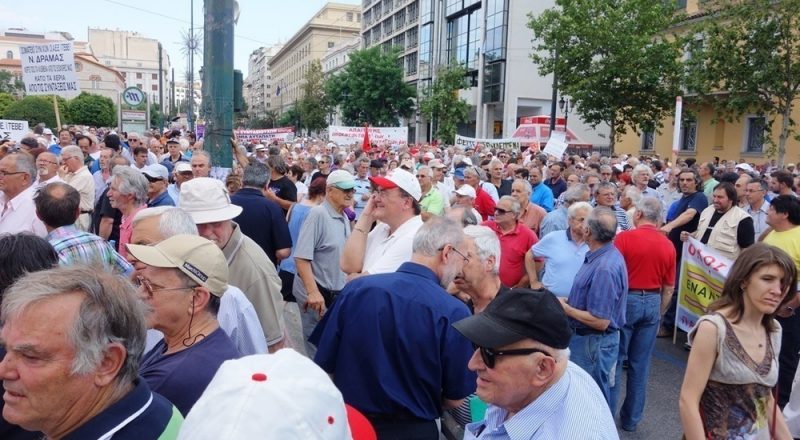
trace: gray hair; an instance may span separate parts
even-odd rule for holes
[[[611,182],[601,182],[595,186],[595,195],[599,193],[599,191],[603,190],[604,189],[613,189],[615,196],[618,194],[618,186]]]
[[[118,343],[124,346],[127,354],[118,375],[118,387],[126,386],[135,381],[139,373],[139,365],[145,346],[146,332],[145,307],[130,282],[121,276],[108,273],[84,265],[69,265],[27,274],[10,287],[4,294],[0,319],[4,325],[17,318],[30,306],[78,292],[85,296],[67,337],[76,352],[71,371],[75,376],[89,374],[101,363],[109,343]]]
[[[502,166],[503,164],[497,157],[493,157],[495,158],[491,159],[488,165],[491,167],[498,165],[498,164]]]
[[[417,170],[417,175],[422,174],[426,175],[424,176],[432,177],[432,170],[429,166],[423,165],[424,166],[420,166]]]
[[[464,234],[474,241],[479,260],[483,262],[487,261],[489,257],[494,257],[495,261],[493,269],[493,274],[499,274],[501,250],[500,243],[496,233],[486,226],[471,225],[464,228]]]
[[[245,166],[242,176],[242,185],[245,187],[250,187],[262,189],[266,187],[270,177],[270,169],[264,164],[257,161],[252,161],[246,168]],[[269,160],[275,157],[279,158],[279,156],[273,156],[268,159]]]
[[[518,215],[521,209],[521,205],[519,201],[515,198],[511,196],[503,196],[499,199],[500,201],[505,200],[511,203],[510,208],[510,210],[516,215]]]
[[[122,195],[133,195],[137,204],[142,204],[146,202],[148,197],[148,181],[141,172],[133,168],[124,166],[115,166],[112,171],[112,179],[118,179],[120,183],[118,190]]]
[[[653,173],[651,169],[648,165],[644,164],[640,164],[635,166],[632,172],[632,177],[635,177],[642,173],[647,174],[648,178],[652,178],[653,177]]]
[[[615,213],[611,209],[601,206],[592,210],[586,220],[586,224],[591,234],[592,239],[601,243],[607,243],[612,242],[616,234],[617,222]]]
[[[568,208],[567,212],[568,214],[568,218],[575,219],[577,216],[578,211],[583,210],[587,210],[587,214],[593,210],[592,205],[587,202],[581,201],[571,204]]]
[[[514,179],[513,183],[520,182],[522,183],[524,187],[524,191],[526,191],[528,195],[532,194],[533,188],[532,190],[532,186],[528,180],[524,179]]]
[[[461,206],[454,206],[450,208],[450,212],[456,211],[460,210],[461,214],[459,220],[462,226],[464,227],[472,225],[479,225],[479,219],[475,215],[472,208],[468,208]]]
[[[282,175],[288,174],[288,166],[282,156],[276,155],[270,155],[267,160],[267,165],[273,170]]]
[[[662,204],[657,198],[650,196],[644,196],[646,197],[641,197],[639,201],[635,203],[635,207],[638,212],[642,213],[644,219],[653,223],[658,224],[662,218]]]
[[[631,199],[631,201],[634,205],[640,201],[642,197],[642,192],[636,187],[631,185],[631,186],[626,187],[624,191],[623,196]]]
[[[606,164],[604,164],[600,166],[600,172],[605,172],[612,173],[613,171],[611,166]]]
[[[590,192],[589,187],[584,184],[575,184],[566,190],[564,196],[564,200],[567,205],[570,205],[574,203],[579,201],[583,201],[584,195]]]
[[[72,157],[74,156],[79,158],[83,163],[84,159],[84,154],[80,147],[73,145],[65,147],[61,150],[61,157]]]
[[[139,211],[135,216],[131,225],[135,226],[144,219],[155,217],[159,217],[158,228],[159,232],[164,239],[177,235],[199,235],[197,227],[190,215],[185,211],[179,208],[172,206],[162,206],[158,207],[148,208]]]
[[[31,183],[35,181],[37,176],[37,170],[34,157],[27,153],[17,153],[10,156],[14,158],[15,170],[18,172],[23,172],[29,175]]]
[[[446,245],[458,247],[463,243],[464,237],[462,226],[454,221],[443,217],[434,216],[422,225],[414,237],[412,245],[412,253],[431,257],[436,255]]]
[[[467,166],[469,167],[464,168],[464,172],[465,178],[468,174],[469,175],[477,176],[479,180],[483,180],[482,177],[482,173],[479,168],[472,166],[473,167]]]
[[[211,165],[212,167],[212,162],[210,154],[206,151],[201,149],[197,149],[199,150],[195,150],[192,154],[192,158],[197,157],[204,157],[208,163],[210,168]]]

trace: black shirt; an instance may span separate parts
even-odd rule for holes
[[[292,247],[291,237],[285,217],[278,204],[266,198],[259,189],[244,187],[231,196],[231,203],[243,208],[242,214],[233,219],[239,226],[242,232],[258,244],[264,251],[273,264],[277,265],[276,250]]]
[[[292,182],[287,176],[283,176],[276,180],[270,180],[269,185],[269,189],[277,196],[281,199],[292,202],[297,202],[297,188],[294,182]],[[283,211],[285,216],[287,214],[288,210],[284,209]]]
[[[122,214],[120,210],[112,207],[108,198],[108,193],[109,187],[107,187],[102,194],[95,206],[92,216],[91,230],[94,234],[99,235],[99,227],[102,217],[114,217],[111,233],[108,239],[109,242],[113,241],[115,250],[118,250],[121,220]]]

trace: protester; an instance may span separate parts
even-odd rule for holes
[[[532,190],[530,183],[526,180],[517,178],[512,182],[511,189],[511,196],[516,198],[520,205],[520,214],[519,221],[527,226],[539,237],[541,237],[540,232],[541,223],[547,213],[543,208],[530,201]]]
[[[126,246],[130,241],[133,219],[138,211],[146,208],[148,181],[140,172],[131,167],[115,166],[112,170],[112,180],[109,186],[108,197],[111,208],[119,210],[121,214],[121,220],[119,232],[118,252],[124,257],[128,256]]]
[[[61,177],[68,184],[76,189],[80,194],[81,204],[80,202],[81,214],[76,225],[81,230],[88,231],[91,225],[91,215],[93,211],[95,194],[94,179],[88,169],[84,164],[84,156],[82,150],[76,146],[72,145],[64,147],[61,153],[62,172]]]
[[[22,232],[30,232],[43,238],[47,233],[45,226],[38,218],[35,213],[35,208],[33,199],[36,189],[34,184],[37,172],[33,157],[25,153],[6,155],[0,161],[0,205],[2,205],[2,213],[0,213],[0,234],[5,233],[15,234]]]
[[[60,158],[52,153],[46,151],[39,154],[36,158],[35,162],[37,170],[36,189],[40,188],[50,183],[57,182],[63,182],[58,173],[60,166]]]
[[[760,240],[769,227],[767,224],[767,220],[770,204],[766,199],[768,187],[767,183],[762,180],[758,180],[745,176],[747,180],[745,187],[745,194],[746,202],[744,208],[746,212],[753,218],[754,234],[756,241]]]
[[[501,245],[501,255],[499,275],[504,285],[512,288],[517,287],[526,287],[530,284],[528,276],[525,270],[525,253],[538,242],[538,238],[534,232],[517,220],[520,214],[520,204],[513,196],[503,196],[498,202],[494,211],[494,220],[481,223],[496,233]]]
[[[464,264],[460,273],[455,276],[453,283],[458,292],[466,295],[469,299],[467,304],[474,313],[481,313],[491,301],[498,295],[509,290],[502,282],[499,273],[501,265],[501,243],[496,233],[488,227],[471,225],[464,227],[465,240],[464,253],[468,260]]]
[[[142,173],[148,181],[148,196],[147,207],[151,208],[161,206],[175,206],[175,203],[167,191],[169,174],[168,168],[161,164],[146,165],[142,170]]]

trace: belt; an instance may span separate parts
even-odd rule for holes
[[[661,292],[659,290],[655,290],[635,289],[629,289],[628,292],[629,294],[642,295],[642,296],[652,294],[659,294],[660,296]]]
[[[92,214],[93,212],[93,210],[81,210],[80,213],[83,214]]]
[[[574,329],[575,334],[579,336],[600,335],[607,335],[615,333],[619,330],[615,328],[610,328],[610,327],[603,331],[593,329],[584,327]]]

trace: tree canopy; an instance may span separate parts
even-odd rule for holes
[[[436,138],[447,144],[453,144],[458,124],[467,121],[469,114],[469,104],[458,96],[458,91],[468,87],[466,76],[466,69],[462,66],[449,66],[440,69],[435,80],[427,92],[426,97],[421,100],[419,107],[422,114],[428,119],[436,122]]]
[[[301,115],[302,126],[311,131],[315,131],[323,129],[328,126],[328,105],[325,94],[324,78],[321,65],[319,61],[312,62],[301,87],[302,93],[301,99],[298,104]]]
[[[117,122],[117,111],[114,102],[109,98],[100,95],[90,94],[86,92],[82,92],[76,97],[68,102],[68,122],[76,124],[98,126],[116,126]]]

